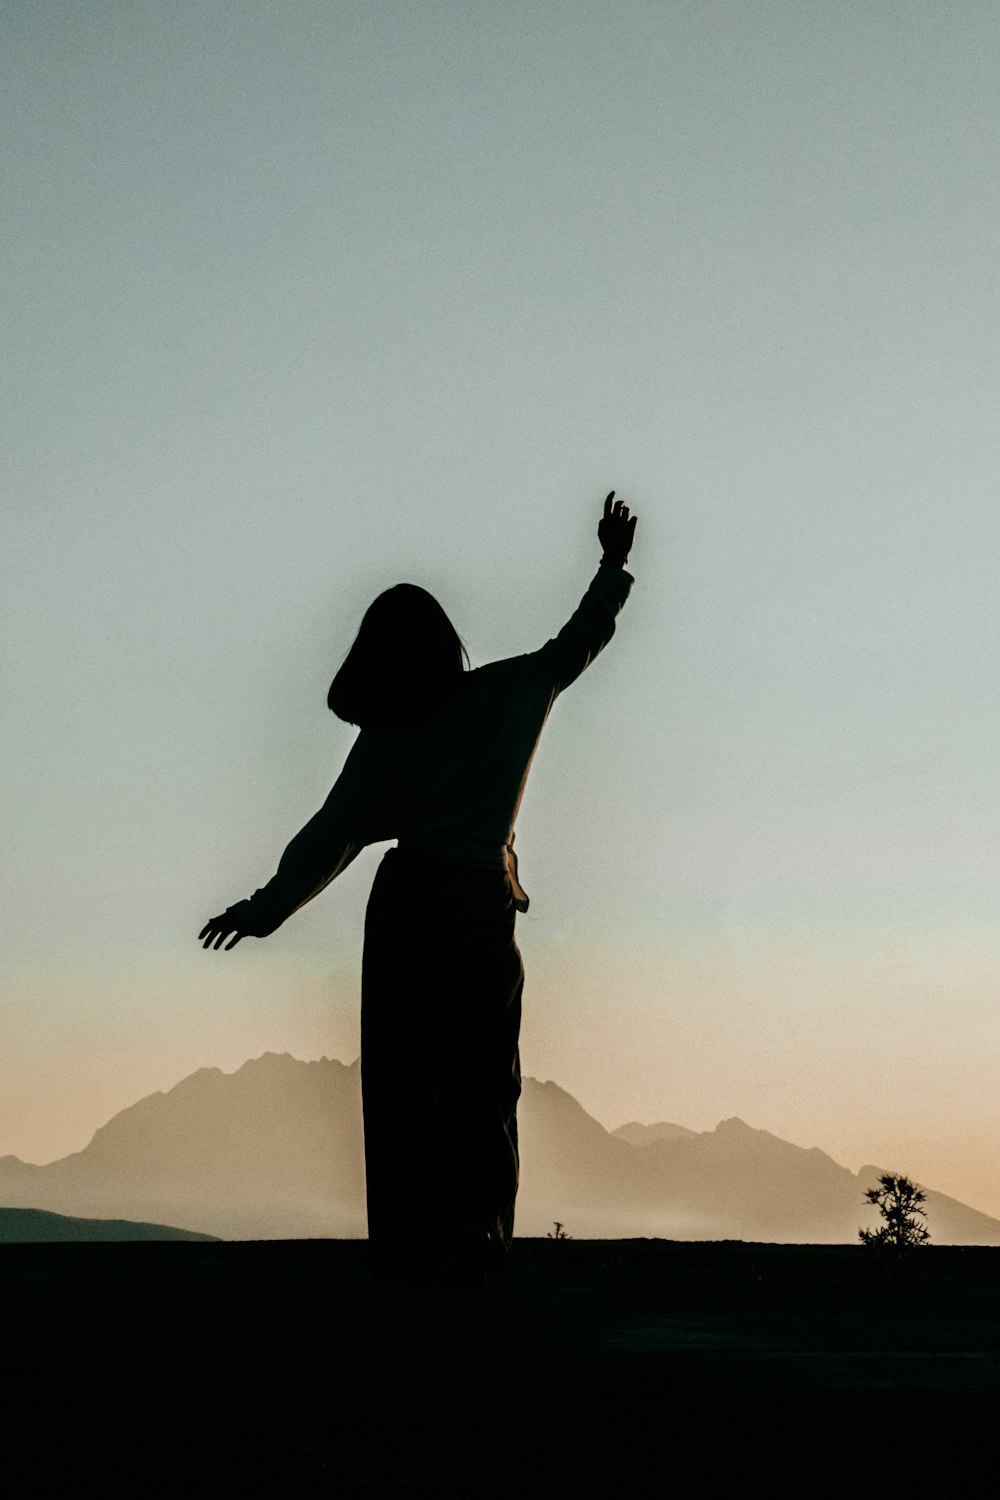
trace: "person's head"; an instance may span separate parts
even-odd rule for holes
[[[354,642],[334,678],[327,697],[328,708],[344,721],[361,727],[387,727],[425,721],[451,700],[469,660],[462,642],[441,605],[430,593],[418,586],[402,582],[379,595],[367,609]]]

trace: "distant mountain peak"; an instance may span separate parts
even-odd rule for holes
[[[299,1059],[289,1052],[280,1052],[267,1051],[255,1058],[249,1059],[230,1075],[222,1075],[234,1077],[246,1073],[270,1071],[275,1072],[319,1068],[334,1070],[350,1071],[358,1065],[356,1061],[347,1065],[338,1059],[322,1056],[317,1059]],[[216,1069],[203,1071],[220,1071]]]
[[[698,1133],[686,1127],[672,1122],[662,1121],[647,1125],[636,1121],[630,1121],[609,1132],[616,1138],[636,1147],[643,1147],[663,1142],[674,1142],[695,1139]]]

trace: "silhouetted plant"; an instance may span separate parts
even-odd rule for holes
[[[900,1263],[916,1248],[927,1243],[930,1238],[929,1232],[920,1219],[926,1217],[926,1212],[922,1206],[927,1196],[906,1177],[883,1172],[879,1177],[879,1187],[867,1189],[865,1196],[868,1202],[876,1206],[884,1222],[877,1230],[859,1229],[859,1237],[863,1245],[894,1263]]]
[[[554,1233],[548,1233],[547,1237],[552,1240],[569,1240],[573,1238],[572,1236],[567,1234],[564,1229],[562,1223],[558,1221],[554,1221]]]

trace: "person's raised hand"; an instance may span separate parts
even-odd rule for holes
[[[213,947],[217,950],[225,944],[226,952],[233,948],[246,935],[235,918],[226,912],[211,919],[199,934],[199,939],[205,949]],[[231,941],[225,943],[225,939],[231,935]]]
[[[615,492],[611,491],[605,499],[603,516],[598,528],[598,536],[606,559],[624,566],[633,542],[637,519],[636,515],[630,515],[629,507],[618,501],[614,501]]]

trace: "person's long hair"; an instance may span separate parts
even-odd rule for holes
[[[327,699],[328,708],[345,722],[361,727],[390,727],[423,722],[452,702],[470,662],[464,646],[443,608],[431,594],[417,585],[401,583],[380,594],[367,609],[355,639],[332,682]]]

